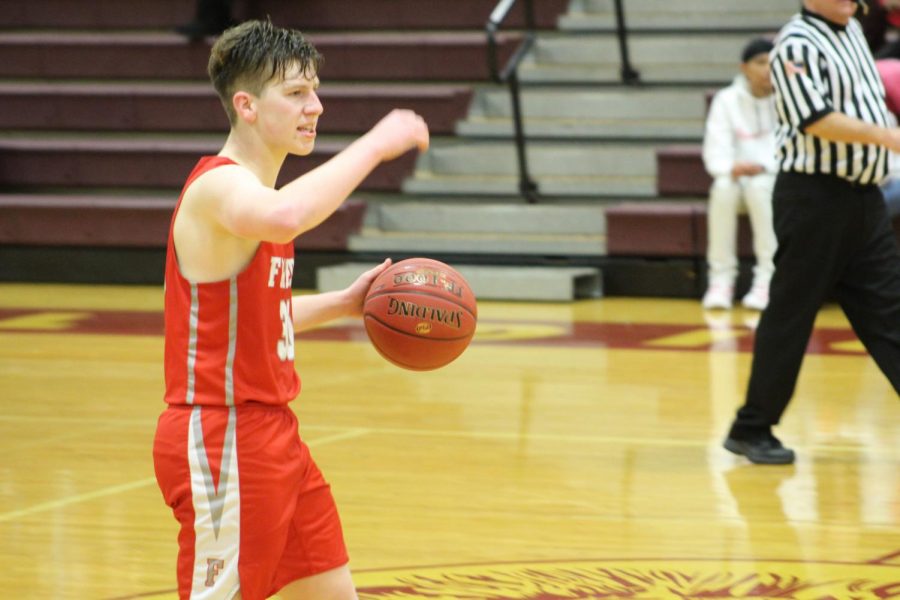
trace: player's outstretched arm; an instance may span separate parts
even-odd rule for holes
[[[357,317],[362,314],[363,304],[367,292],[373,281],[386,269],[391,265],[391,259],[387,259],[379,265],[363,273],[348,287],[343,290],[310,295],[294,296],[292,304],[294,331],[299,332],[338,318],[351,317]]]
[[[310,229],[320,223],[337,209],[340,205],[379,163],[395,159],[415,147],[424,153],[429,147],[429,134],[424,119],[410,110],[395,110],[386,116],[368,132],[332,159],[283,187],[279,192],[290,206],[300,205],[300,210],[294,211],[287,218],[295,223],[300,232]]]
[[[424,151],[429,147],[429,131],[422,117],[409,110],[394,110],[371,129],[330,160],[277,190],[270,189],[250,178],[221,185],[223,201],[220,206],[220,222],[224,228],[239,237],[283,243],[316,226],[332,214],[373,169],[381,163],[395,158],[414,148]]]

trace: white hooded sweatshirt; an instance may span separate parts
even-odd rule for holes
[[[774,99],[774,94],[761,98],[753,97],[746,77],[738,73],[731,85],[718,91],[713,98],[707,119],[703,145],[703,159],[706,170],[712,177],[729,176],[735,162],[752,162],[762,165],[767,173],[777,172],[775,132],[777,126]]]

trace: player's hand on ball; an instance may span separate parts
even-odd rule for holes
[[[351,308],[351,316],[357,317],[363,315],[363,306],[366,295],[373,281],[384,271],[391,266],[392,260],[388,258],[379,265],[362,273],[345,291],[348,297],[348,303]]]

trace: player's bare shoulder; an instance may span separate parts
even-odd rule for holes
[[[215,281],[229,277],[240,271],[256,250],[259,241],[249,240],[236,235],[225,226],[227,207],[237,189],[259,182],[247,169],[237,164],[220,166],[197,177],[184,192],[173,227],[173,235],[178,262],[183,275],[195,281]]]
[[[184,192],[178,217],[183,213],[197,215],[204,215],[215,220],[216,213],[234,190],[245,183],[249,179],[256,180],[252,174],[243,166],[236,164],[228,164],[219,166],[204,173],[197,177]]]

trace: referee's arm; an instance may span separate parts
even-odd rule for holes
[[[802,38],[785,39],[776,49],[771,60],[773,82],[776,90],[777,104],[780,114],[799,131],[834,142],[871,144],[885,147],[894,152],[900,152],[900,129],[883,127],[848,115],[836,109],[832,104],[826,83],[827,73],[823,66],[824,59],[819,49]]]
[[[883,127],[863,121],[840,112],[833,111],[806,126],[805,132],[812,135],[831,141],[837,142],[871,144],[883,146],[894,152],[900,152],[900,129]]]

